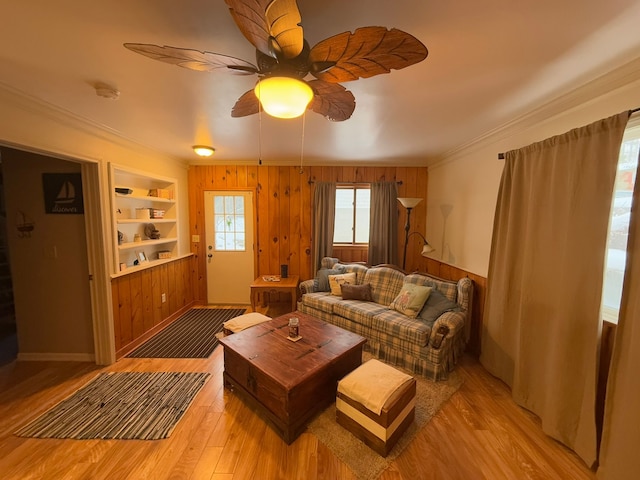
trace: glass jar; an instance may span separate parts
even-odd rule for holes
[[[291,317],[289,320],[289,337],[292,338],[297,338],[299,335],[299,319],[296,317]]]

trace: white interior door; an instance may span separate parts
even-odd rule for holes
[[[205,191],[205,221],[208,304],[250,304],[250,285],[254,279],[254,220],[253,191]]]

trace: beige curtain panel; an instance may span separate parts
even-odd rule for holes
[[[487,302],[485,310],[481,361],[486,369],[510,385],[514,401],[541,417],[543,430],[578,453],[589,466],[596,461],[596,437],[595,410],[598,344],[601,326],[600,307],[608,223],[619,150],[629,113],[625,112],[518,150],[507,152],[496,208],[488,278]]]
[[[598,478],[602,480],[613,480],[636,479],[640,474],[640,376],[637,371],[640,364],[640,281],[640,217],[637,210],[640,200],[639,176],[636,176],[633,200],[633,207],[627,249],[627,260],[621,304],[608,382],[599,463]]]

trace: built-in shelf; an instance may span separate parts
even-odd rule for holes
[[[143,240],[139,242],[131,242],[123,243],[118,245],[118,249],[121,251],[136,248],[145,248],[149,246],[161,245],[164,244],[177,242],[177,238],[167,238],[163,239],[146,240]]]
[[[158,218],[151,218],[149,219],[118,219],[115,221],[119,224],[136,224],[145,223],[143,224],[151,223],[155,224],[160,223],[176,223],[176,219]]]
[[[178,238],[177,197],[176,180],[110,164],[110,182],[112,206],[112,218],[115,248],[113,270],[114,274],[139,270],[170,261],[177,256],[179,251]],[[149,224],[153,224],[153,228],[158,231],[160,238],[150,238],[146,234]],[[154,212],[146,210],[162,210],[160,218],[150,218]],[[120,189],[127,190],[131,193],[118,193]],[[159,255],[169,255],[171,258],[159,258]]]
[[[161,198],[162,197],[145,196],[127,195],[125,194],[115,193],[115,198],[120,198],[127,199],[135,201],[139,201],[143,203],[175,203],[175,199]],[[113,188],[117,188],[115,185]]]

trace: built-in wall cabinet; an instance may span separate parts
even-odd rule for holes
[[[113,273],[122,273],[132,270],[138,270],[168,261],[178,255],[178,225],[176,179],[156,176],[111,164],[110,177],[112,215],[115,247]]]
[[[109,180],[114,238],[114,262],[111,275],[115,345],[117,358],[125,355],[177,318],[194,304],[194,258],[192,254],[180,254],[178,230],[179,226],[177,180],[111,164]]]

